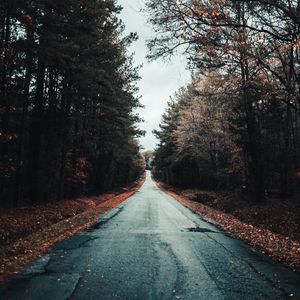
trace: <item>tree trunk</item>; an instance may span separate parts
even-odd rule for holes
[[[1,116],[1,133],[4,137],[7,133],[8,125],[9,117],[8,119],[9,113],[9,105],[7,97],[7,93],[8,79],[7,81],[8,73],[8,67],[9,56],[8,58],[9,52],[9,48],[11,36],[11,18],[10,14],[11,14],[9,7],[6,13],[5,19],[3,22],[4,27],[3,30],[3,48],[1,48],[3,57],[2,62],[0,65],[0,104],[1,112],[0,110]],[[3,158],[7,151],[6,142],[0,144],[0,154]],[[1,63],[1,58],[0,61]]]
[[[26,62],[25,60],[26,68],[26,73],[24,81],[24,91],[21,120],[19,128],[19,138],[17,158],[16,183],[14,199],[14,206],[18,205],[23,197],[23,193],[25,174],[24,175],[25,153],[25,149],[27,122],[28,108],[29,104],[30,90],[30,84],[32,76],[33,68],[33,54],[30,48],[31,48],[34,42],[33,30],[31,28],[27,28],[27,40],[28,46],[27,44]]]
[[[69,132],[70,124],[69,116],[71,101],[69,93],[70,89],[70,86],[65,77],[64,81],[65,80],[63,89],[62,93],[61,114],[60,118],[61,138],[60,142],[61,144],[61,156],[59,176],[59,185],[57,197],[57,201],[63,199],[64,195],[65,176],[66,170],[67,158],[68,144],[67,137],[69,136]]]
[[[38,199],[39,195],[39,184],[40,154],[41,146],[42,126],[42,122],[44,111],[44,88],[46,67],[43,58],[39,56],[37,75],[36,90],[34,106],[32,114],[32,120],[30,130],[30,143],[29,160],[30,188],[30,201],[35,203]]]
[[[288,105],[287,107],[286,118],[286,123],[284,129],[284,149],[282,154],[281,167],[281,196],[283,199],[288,197],[292,195],[293,193],[293,170],[292,147],[291,136],[292,114],[291,109]]]

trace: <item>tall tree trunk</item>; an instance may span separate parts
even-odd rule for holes
[[[285,198],[292,195],[293,191],[293,173],[292,145],[291,136],[292,128],[291,130],[292,122],[292,114],[290,106],[287,106],[286,117],[284,129],[284,151],[283,149],[281,164],[282,164],[281,171],[281,194],[282,198]]]
[[[247,20],[245,16],[245,3],[236,3],[237,14],[239,23],[242,27],[242,32],[240,32],[241,39],[240,56],[241,75],[242,83],[242,96],[243,98],[246,117],[246,123],[248,139],[248,153],[250,157],[249,167],[251,181],[254,189],[255,199],[256,202],[264,201],[266,197],[265,188],[265,175],[264,164],[262,155],[261,136],[260,130],[257,122],[254,109],[251,88],[248,86],[250,81],[248,57],[247,50],[244,45],[247,45],[247,32],[245,29],[247,24]]]
[[[58,132],[60,129],[58,125],[57,115],[58,107],[58,98],[56,92],[57,71],[52,67],[48,67],[48,84],[47,82],[48,89],[48,102],[46,115],[45,130],[45,141],[48,150],[46,154],[47,160],[47,169],[43,171],[49,179],[47,184],[45,188],[49,198],[49,200],[56,200],[57,174],[57,164],[59,157],[60,141],[58,137]]]
[[[259,202],[264,201],[266,197],[265,186],[265,171],[263,158],[263,154],[261,142],[261,134],[255,117],[255,113],[253,107],[253,105],[250,94],[249,96],[250,90],[249,92],[246,88],[244,94],[247,108],[246,109],[246,121],[248,137],[249,144],[248,147],[248,153],[250,157],[249,168],[250,166],[250,176],[254,189],[255,197],[255,201]]]
[[[25,148],[26,136],[25,138],[27,127],[27,121],[29,101],[30,93],[30,83],[32,78],[33,68],[33,53],[31,48],[34,42],[34,33],[31,27],[27,27],[27,49],[25,65],[26,65],[26,73],[24,81],[23,98],[22,113],[21,120],[19,128],[19,138],[17,158],[16,183],[14,199],[14,205],[17,206],[20,202],[23,196],[24,181],[25,177],[24,171],[25,165],[24,167],[25,161]]]
[[[1,122],[0,124],[3,137],[7,134],[8,125],[9,105],[7,97],[8,75],[9,48],[11,36],[11,13],[10,8],[7,8],[6,16],[4,22],[3,21],[4,26],[3,31],[3,48],[0,49],[2,52],[2,61],[0,58],[0,104]],[[1,147],[0,151],[0,155],[3,157],[7,151],[5,143],[1,143],[0,146]]]
[[[30,130],[30,143],[29,160],[30,188],[30,201],[35,202],[38,200],[39,192],[39,178],[40,158],[42,127],[42,122],[44,111],[43,109],[44,105],[44,90],[45,76],[46,68],[44,60],[40,55],[38,62],[37,78],[36,85],[36,89],[34,106],[32,114],[32,120]]]
[[[1,41],[1,45],[0,52],[1,50],[2,59],[0,59],[0,132],[2,137],[5,137],[8,131],[9,111],[7,95],[7,75],[8,57],[9,47],[11,36],[11,15],[10,8],[7,8],[5,17],[3,18],[2,27]],[[0,142],[0,158],[4,164],[6,164],[5,157],[8,151],[7,146],[5,139],[1,139]],[[0,186],[0,193],[5,190],[7,184],[1,177]]]
[[[71,104],[70,85],[68,82],[67,78],[65,78],[64,89],[63,87],[62,95],[61,114],[60,118],[61,138],[60,143],[61,141],[61,156],[59,176],[59,186],[58,191],[57,200],[59,200],[63,199],[64,195],[65,176],[66,170],[67,159],[68,143],[69,130],[70,126],[70,121],[69,117],[70,109]]]

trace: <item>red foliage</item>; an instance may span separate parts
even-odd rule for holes
[[[30,25],[30,27],[33,23],[33,19],[32,15],[28,14],[24,14],[23,16],[22,14],[22,20],[25,25]]]

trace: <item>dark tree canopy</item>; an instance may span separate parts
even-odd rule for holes
[[[134,110],[140,106],[135,83],[139,78],[137,68],[133,66],[132,59],[126,50],[129,44],[137,38],[134,33],[124,38],[123,31],[124,27],[117,16],[121,9],[114,0],[91,0],[83,1],[69,0],[63,1],[51,0],[26,1],[10,0],[0,2],[0,189],[1,205],[17,205],[25,203],[57,200],[89,193],[97,193],[126,184],[138,178],[141,171],[138,138],[142,133],[136,125],[140,120]]]
[[[254,194],[254,199],[263,200],[267,194],[274,191],[284,196],[292,195],[299,190],[300,150],[300,21],[300,2],[296,0],[287,1],[275,0],[237,1],[209,0],[198,1],[188,0],[147,0],[149,19],[156,32],[156,37],[149,42],[149,58],[170,57],[178,50],[186,54],[196,75],[191,86],[171,104],[162,121],[161,130],[156,133],[161,142],[155,154],[155,173],[166,182],[188,185],[204,185],[208,183],[225,187],[232,186],[231,181],[238,187],[244,186]],[[187,179],[188,173],[193,174]]]

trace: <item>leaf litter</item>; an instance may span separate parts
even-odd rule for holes
[[[43,205],[22,207],[9,210],[0,213],[0,282],[2,282],[9,276],[19,273],[23,267],[30,262],[48,252],[53,244],[73,235],[78,231],[88,228],[94,222],[102,215],[118,205],[138,191],[145,179],[145,175],[129,187],[120,189],[114,192],[92,197],[68,200]]]

